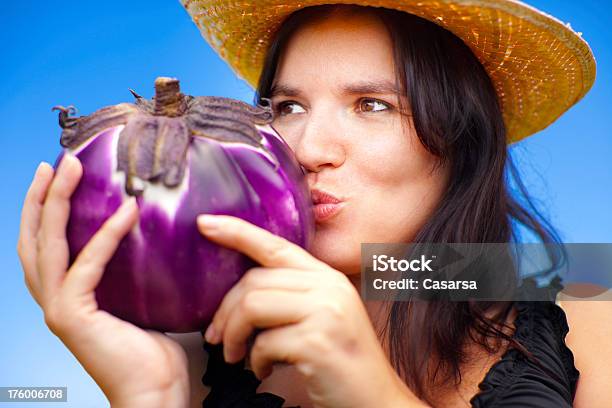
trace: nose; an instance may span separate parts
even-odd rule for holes
[[[309,172],[319,173],[326,168],[336,168],[342,165],[346,158],[346,152],[342,136],[342,129],[332,115],[324,113],[312,113],[304,124],[302,133],[297,139],[297,143],[293,146],[296,157],[300,164]]]

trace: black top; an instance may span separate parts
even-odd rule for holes
[[[516,301],[517,313],[514,336],[536,358],[532,360],[516,349],[508,349],[498,362],[493,365],[479,386],[480,391],[469,401],[474,408],[493,407],[553,408],[571,407],[580,371],[575,368],[573,354],[565,344],[565,337],[568,331],[566,316],[562,309],[554,303],[555,296],[562,287],[559,279],[555,277],[549,286],[538,289],[533,281],[524,281],[523,286],[530,290],[545,291],[546,301]],[[269,393],[255,393],[261,381],[257,379],[252,371],[244,368],[244,360],[235,364],[224,363],[221,344],[214,346],[205,342],[203,347],[209,354],[208,366],[202,380],[204,385],[211,387],[211,391],[202,404],[203,408],[282,408],[284,401],[282,397]]]

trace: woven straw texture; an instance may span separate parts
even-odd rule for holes
[[[419,0],[328,1],[314,0],[291,1],[267,0],[249,2],[233,0],[180,0],[207,41],[230,66],[236,74],[255,88],[259,78],[268,46],[276,30],[289,14],[304,7],[323,4],[354,4],[397,9],[422,17],[451,31],[468,45],[483,65],[494,83],[502,107],[509,143],[515,142],[548,126],[586,94],[595,80],[595,60],[587,43],[569,27],[554,18],[520,2],[507,0]]]

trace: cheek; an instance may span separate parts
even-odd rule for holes
[[[443,182],[439,174],[431,177],[424,175],[422,179],[408,180],[407,178],[398,180],[382,177],[379,173],[377,177],[368,178],[367,182],[360,177],[351,178],[351,200],[341,215],[332,222],[317,226],[317,230],[311,251],[313,255],[348,275],[360,273],[361,251],[361,243],[392,243],[412,241],[419,230],[431,215],[443,192]],[[392,174],[387,168],[388,176]]]
[[[355,206],[353,217],[358,221],[353,224],[353,234],[359,235],[363,242],[402,242],[411,241],[430,216],[438,204],[446,187],[448,177],[446,168],[441,168],[433,171],[437,158],[428,152],[415,137],[398,138],[394,143],[372,145],[361,153],[362,159],[356,162],[359,198]]]
[[[367,140],[363,140],[354,146],[353,159],[358,170],[360,178],[364,183],[379,189],[397,189],[418,181],[428,176],[432,169],[436,159],[425,150],[416,136],[411,133],[407,135],[400,132],[390,132]]]
[[[311,252],[316,257],[348,275],[360,273],[361,244],[369,242],[407,242],[412,240],[418,231],[427,220],[438,203],[446,185],[446,170],[431,171],[435,163],[435,157],[428,153],[414,134],[407,135],[396,129],[378,132],[363,132],[363,128],[351,135],[352,139],[344,144],[347,156],[344,164],[333,171],[335,177],[343,181],[338,185],[344,185],[346,194],[350,197],[350,202],[345,211],[332,222],[318,225]],[[283,137],[294,150],[292,132],[285,130]]]
[[[417,185],[406,185],[403,190],[398,189],[392,193],[380,190],[371,192],[366,200],[363,200],[355,210],[360,221],[354,224],[351,236],[359,236],[362,242],[396,243],[413,241],[419,231],[430,217],[440,200],[440,195],[436,186],[424,183]]]
[[[272,127],[277,133],[287,144],[293,152],[295,152],[299,139],[300,129],[296,125],[290,126],[283,124],[277,120],[272,123]]]

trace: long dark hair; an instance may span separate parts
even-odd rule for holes
[[[338,11],[368,11],[379,17],[387,28],[392,39],[396,69],[396,80],[407,97],[410,106],[399,106],[402,110],[411,112],[417,135],[425,148],[438,158],[440,164],[445,163],[451,167],[449,186],[433,214],[413,240],[418,243],[500,243],[517,242],[519,237],[513,223],[532,232],[544,243],[559,243],[558,235],[533,204],[508,153],[506,133],[498,98],[492,83],[484,68],[467,46],[454,34],[435,24],[413,15],[389,9],[348,5],[324,5],[302,9],[289,16],[282,24],[268,50],[254,102],[260,104],[269,96],[279,59],[290,36],[300,26]],[[469,338],[491,353],[498,352],[503,340],[525,353],[531,354],[508,333],[506,323],[514,302],[443,302],[393,302],[383,332],[388,333],[391,362],[400,376],[419,397],[431,403],[426,386],[452,380],[458,385],[461,381],[460,367],[468,357],[463,348]],[[430,356],[436,356],[436,364],[431,367]],[[515,192],[509,189],[513,180]]]

